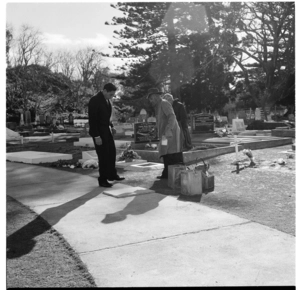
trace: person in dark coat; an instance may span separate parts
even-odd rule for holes
[[[98,158],[99,164],[99,176],[98,180],[99,186],[104,187],[111,187],[112,185],[108,181],[120,181],[126,179],[119,176],[115,167],[116,157],[116,150],[115,143],[113,137],[115,130],[112,123],[110,119],[112,111],[112,106],[109,100],[113,98],[117,89],[113,84],[109,83],[104,85],[103,90],[99,92],[90,99],[88,106],[89,128],[89,134],[93,139]]]
[[[163,99],[166,99],[172,106],[178,123],[180,127],[181,135],[181,148],[183,151],[187,151],[193,148],[188,128],[188,119],[186,111],[184,105],[177,99],[173,99],[173,96],[168,93],[163,96]]]

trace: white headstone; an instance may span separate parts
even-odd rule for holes
[[[232,132],[241,132],[245,131],[245,129],[244,120],[242,119],[233,119],[232,122]]]
[[[260,108],[256,108],[255,111],[255,120],[261,120],[261,112]]]
[[[146,115],[147,113],[145,109],[141,109],[140,114],[141,115]]]
[[[147,120],[147,122],[156,122],[156,118],[154,117],[149,117]]]
[[[24,120],[23,113],[21,113],[20,120],[20,124],[21,126],[24,125]]]

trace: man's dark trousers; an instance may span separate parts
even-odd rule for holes
[[[113,137],[111,133],[110,133],[106,135],[106,140],[102,140],[102,145],[97,145],[95,142],[95,138],[93,138],[97,155],[98,155],[99,173],[99,179],[98,177],[99,182],[107,181],[107,179],[114,178],[117,174],[116,167],[115,169],[116,155],[116,149]]]
[[[183,156],[182,152],[178,152],[178,153],[167,154],[162,156],[164,164],[164,168],[162,174],[163,177],[168,178],[168,167],[169,165],[184,164],[183,161]]]

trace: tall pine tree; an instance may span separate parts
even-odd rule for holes
[[[120,30],[115,30],[115,34],[123,41],[118,45],[112,46],[115,49],[114,56],[128,59],[129,73],[127,80],[122,83],[126,86],[134,86],[138,92],[144,92],[147,88],[147,84],[154,85],[160,87],[164,84],[169,84],[171,92],[175,98],[180,98],[180,87],[188,78],[190,82],[191,76],[194,72],[193,63],[189,55],[189,45],[185,46],[181,43],[182,37],[188,38],[188,36],[194,33],[203,33],[208,29],[205,20],[205,11],[203,6],[195,3],[177,2],[173,3],[167,2],[153,2],[149,3],[145,2],[135,3],[124,2],[111,6],[124,12],[124,17],[113,17],[111,25],[124,25]]]

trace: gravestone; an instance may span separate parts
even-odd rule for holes
[[[265,119],[265,115],[264,111],[262,107],[258,107],[260,108],[256,108],[255,113],[255,120],[260,120],[264,121]],[[268,115],[270,111],[270,108],[269,107],[265,107],[265,110],[267,114]]]
[[[255,111],[255,120],[261,120],[261,112],[260,108],[256,108]]]
[[[45,122],[45,120],[44,115],[40,115],[39,118],[39,122],[40,124],[44,124]]]
[[[142,123],[135,123],[134,126],[134,142],[137,143],[146,143],[150,141],[148,140],[155,141],[159,141],[159,139],[157,135],[157,130],[156,123],[154,122],[144,122]]]
[[[148,118],[147,121],[148,122],[156,122],[156,118],[152,116]]]
[[[198,114],[192,115],[192,130],[193,134],[196,133],[203,133],[214,132],[214,116],[211,114],[203,113]]]
[[[241,132],[245,131],[245,127],[244,120],[242,119],[233,119],[232,122],[232,132]]]
[[[25,113],[25,120],[24,121],[26,125],[30,125],[31,123],[31,114],[29,110],[28,109]]]
[[[133,124],[131,123],[116,123],[114,124],[114,128],[116,131],[116,135],[123,136],[129,135],[130,136],[134,133],[133,130]]]
[[[24,120],[23,113],[21,113],[20,116],[20,126],[24,125]]]
[[[142,122],[145,122],[147,117],[147,113],[145,109],[141,109],[140,114],[140,116],[142,120]]]

